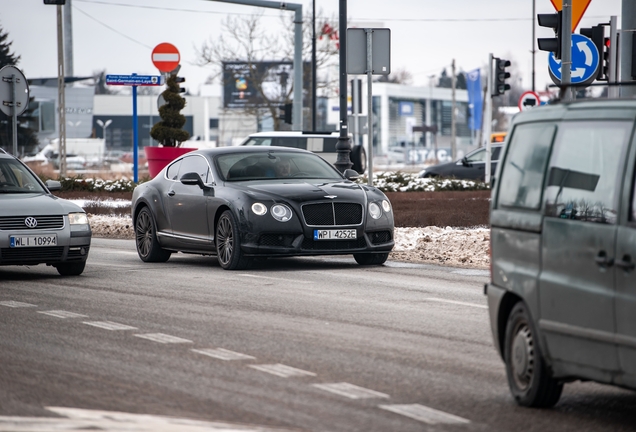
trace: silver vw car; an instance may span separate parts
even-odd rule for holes
[[[86,214],[82,208],[73,203],[54,196],[49,191],[61,189],[61,182],[49,180],[45,184],[22,162],[0,149],[0,265],[31,265],[44,264],[52,266],[63,276],[80,275],[84,270],[90,246],[92,234]]]

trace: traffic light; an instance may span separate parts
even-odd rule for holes
[[[538,38],[537,40],[539,49],[543,51],[554,52],[555,58],[557,59],[561,59],[562,23],[562,13],[560,10],[558,13],[550,14],[538,14],[537,17],[539,26],[552,28],[555,34],[555,38]]]
[[[279,109],[281,110],[281,112],[278,118],[284,121],[285,122],[283,123],[292,124],[292,112],[293,104],[291,103],[287,103],[283,105],[279,105]]]
[[[611,59],[610,52],[611,48],[610,39],[609,37],[603,37],[603,51],[599,52],[600,58],[600,63],[599,67],[603,75],[604,81],[609,81],[609,77],[610,73],[609,71]]]
[[[607,62],[609,54],[608,49],[605,44],[606,37],[604,37],[605,31],[604,26],[599,25],[589,28],[580,28],[580,34],[591,39],[598,51],[599,55],[599,67],[596,79],[600,81],[608,81],[607,72]]]
[[[184,77],[176,77],[175,80],[176,83],[178,84],[182,83],[186,81]],[[183,93],[186,92],[186,89],[180,86],[179,87],[179,93]]]
[[[506,68],[511,65],[510,61],[505,59],[495,58],[494,57],[495,63],[494,82],[494,86],[492,94],[494,96],[502,95],[511,88],[509,84],[506,83],[506,79],[510,78],[511,74],[505,70]]]

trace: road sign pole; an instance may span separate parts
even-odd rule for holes
[[[618,82],[618,68],[619,64],[618,57],[618,43],[617,16],[610,16],[610,48],[608,74],[608,83],[614,83]],[[619,98],[619,86],[609,86],[608,93],[609,98]],[[622,38],[627,40],[627,37]]]
[[[133,84],[132,88],[133,108],[133,178],[134,184],[138,183],[138,142],[137,107],[137,86]],[[135,74],[131,74],[134,76]]]
[[[368,120],[368,147],[367,156],[368,160],[367,164],[368,180],[368,185],[373,187],[373,123],[372,100],[372,87],[373,59],[372,53],[373,43],[373,28],[365,28],[367,47],[367,96],[368,112],[367,116]]]
[[[571,27],[572,15],[572,0],[563,0],[562,7],[562,21],[561,28],[562,34],[561,57],[561,100],[569,100],[571,93],[569,88],[571,83],[572,50],[572,31]]]
[[[62,14],[62,6],[57,4],[57,33],[58,55],[58,106],[59,136],[58,151],[59,157],[60,177],[66,177],[66,124],[65,115],[66,111],[65,104],[65,79],[64,58],[63,37]]]
[[[492,68],[493,66],[493,54],[490,52],[489,57],[487,72],[486,109],[483,118],[483,136],[486,141],[485,146],[486,150],[485,173],[485,183],[489,186],[491,177],[491,161],[490,157],[491,149],[490,137],[492,128],[492,96],[493,74]]]
[[[11,77],[12,97],[12,114],[13,120],[12,129],[13,155],[18,158],[18,148],[17,125],[17,120],[18,102],[16,94],[17,81],[18,77],[13,73]]]

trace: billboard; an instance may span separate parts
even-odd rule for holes
[[[223,102],[224,108],[247,108],[264,107],[271,103],[283,103],[287,100],[292,88],[293,80],[293,63],[289,61],[267,61],[265,62],[223,62],[223,83],[224,93]]]

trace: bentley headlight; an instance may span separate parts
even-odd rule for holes
[[[86,213],[81,212],[83,213],[70,213],[68,214],[69,220],[70,225],[88,225],[88,219]]]
[[[389,202],[387,200],[383,200],[382,203],[382,207],[384,211],[388,213],[389,212],[391,211],[391,207]]]
[[[292,210],[287,206],[283,204],[276,204],[271,207],[271,213],[274,218],[279,221],[284,222],[289,221],[292,217]]]
[[[264,204],[260,203],[254,203],[251,208],[253,212],[257,215],[262,216],[266,214],[267,212],[267,208]]]
[[[382,213],[380,207],[377,203],[373,202],[371,202],[368,207],[370,216],[375,219],[379,219]]]

